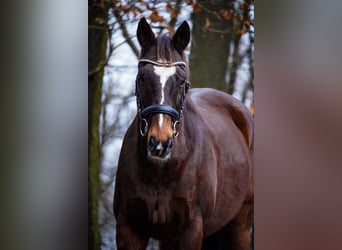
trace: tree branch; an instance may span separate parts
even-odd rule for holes
[[[180,12],[182,4],[183,1],[181,0],[177,0],[175,6],[174,10],[175,12],[175,16],[171,18],[170,23],[169,23],[172,28],[174,29],[175,26]]]
[[[122,18],[118,9],[114,8],[113,11],[113,13],[118,22],[121,29],[123,35],[128,44],[131,48],[136,57],[138,58],[140,53],[138,48],[136,46],[131,38],[131,37],[128,31],[127,30],[126,26],[123,19]]]

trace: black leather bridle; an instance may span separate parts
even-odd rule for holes
[[[165,104],[159,104],[151,105],[147,107],[143,107],[141,98],[141,94],[139,84],[139,73],[136,80],[136,92],[135,92],[137,103],[137,111],[140,117],[140,121],[139,130],[142,137],[146,136],[149,126],[148,121],[151,115],[158,114],[166,114],[172,116],[173,126],[173,136],[176,137],[178,136],[178,126],[183,115],[185,103],[185,97],[187,92],[190,87],[190,82],[186,78],[181,86],[180,100],[179,111],[170,106]],[[157,62],[152,60],[146,59],[140,59],[138,63],[149,63],[159,67],[169,67],[181,65],[186,67],[186,63],[182,61],[173,62],[171,63],[167,63]]]

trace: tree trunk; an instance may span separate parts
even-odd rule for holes
[[[226,76],[229,52],[232,35],[234,31],[231,19],[227,20],[221,17],[224,13],[228,13],[232,2],[231,0],[207,1],[202,0],[198,2],[200,11],[194,11],[191,16],[193,24],[191,52],[189,60],[190,70],[190,79],[193,87],[210,87],[222,90],[227,92]]]
[[[98,209],[99,187],[100,155],[99,130],[99,121],[101,110],[101,95],[104,67],[104,62],[106,58],[106,51],[108,36],[107,30],[108,12],[108,7],[102,5],[94,1],[88,0],[88,71],[88,72],[92,72],[88,77],[88,162],[88,249],[97,250],[101,249],[101,238],[99,228]]]
[[[229,72],[229,80],[227,86],[227,92],[232,95],[234,93],[236,80],[238,75],[237,72],[242,63],[243,57],[240,56],[239,53],[240,46],[239,45],[241,39],[241,35],[237,34],[235,34],[233,39],[234,41],[233,42],[234,46],[232,54],[232,61]]]

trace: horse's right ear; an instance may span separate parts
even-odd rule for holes
[[[146,48],[150,46],[154,43],[155,39],[155,36],[152,30],[144,17],[139,22],[137,30],[137,36],[139,43],[140,44],[142,48]]]

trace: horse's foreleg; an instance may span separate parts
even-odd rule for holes
[[[232,249],[245,250],[249,250],[250,248],[251,239],[250,236],[251,232],[251,228],[253,221],[253,205],[249,202],[248,202],[244,204],[239,212],[232,222],[228,224],[227,228],[225,229],[227,233],[226,235],[226,239],[228,239],[230,248]]]
[[[189,225],[184,231],[180,237],[178,250],[200,250],[202,245],[203,231],[203,224],[202,217],[199,213],[196,217],[191,220]]]
[[[180,236],[180,237],[174,240],[170,241],[160,241],[160,250],[200,250],[202,245],[203,230],[202,221],[202,217],[198,216],[192,220],[187,228],[186,227]]]
[[[116,233],[116,237],[117,249],[120,250],[145,250],[148,243],[149,238],[140,234],[133,229],[122,217],[123,216],[119,216],[117,220]]]

